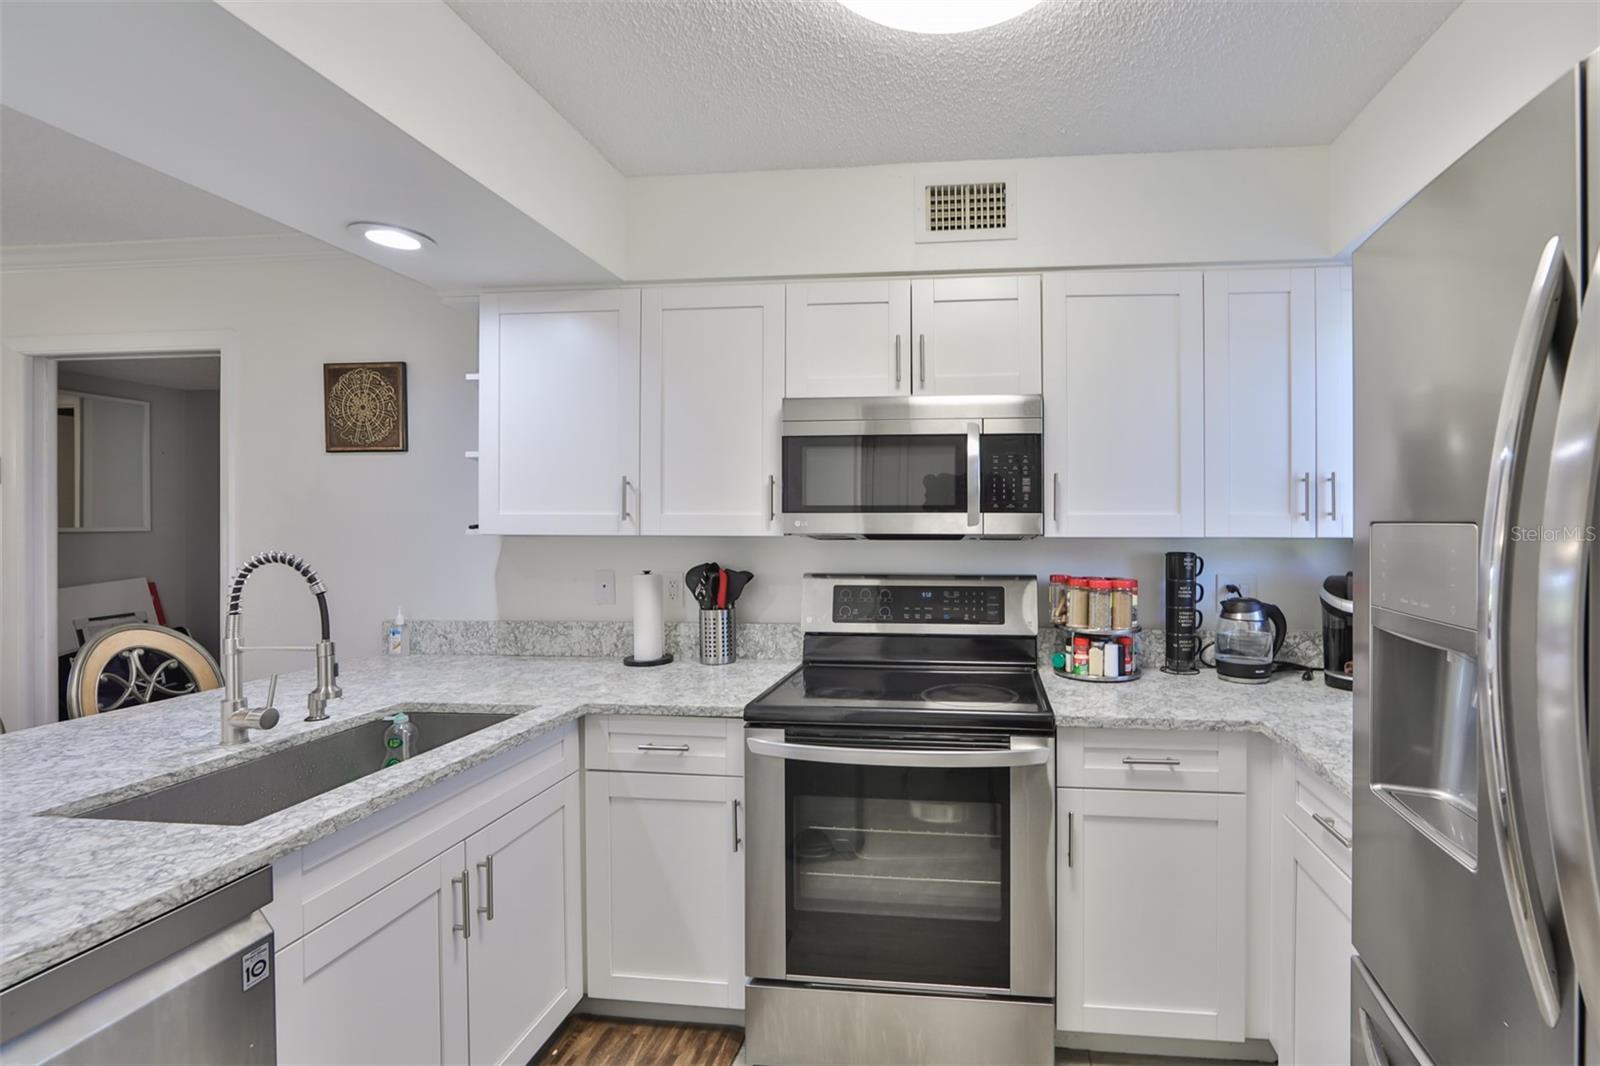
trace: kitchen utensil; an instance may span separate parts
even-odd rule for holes
[[[719,610],[725,609],[729,606],[728,595],[728,574],[726,570],[719,568],[717,575],[716,594],[716,605]]]
[[[714,609],[714,576],[720,569],[716,562],[708,562],[692,568],[685,575],[685,586],[702,609]]]
[[[1221,602],[1216,641],[1216,665],[1219,676],[1234,681],[1257,683],[1269,681],[1276,668],[1276,657],[1287,635],[1286,619],[1278,607],[1260,600],[1243,596],[1237,586],[1227,585],[1227,589],[1233,596]]]
[[[727,604],[730,607],[734,606],[748,583],[753,580],[754,574],[748,571],[732,570],[726,572],[728,581]]]

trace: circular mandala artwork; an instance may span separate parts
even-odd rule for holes
[[[327,401],[328,418],[339,437],[350,445],[362,446],[376,444],[392,436],[396,432],[399,416],[399,395],[393,385],[372,369],[356,368],[342,374],[333,385]]]

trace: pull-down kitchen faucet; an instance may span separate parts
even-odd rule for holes
[[[342,697],[342,690],[336,682],[338,671],[334,645],[330,638],[330,626],[325,587],[314,570],[300,557],[282,551],[268,551],[256,555],[242,565],[232,579],[228,596],[228,611],[225,623],[224,656],[225,694],[221,704],[221,745],[230,746],[248,742],[250,729],[271,729],[277,724],[279,713],[273,705],[277,679],[276,673],[270,681],[265,707],[251,711],[242,690],[242,654],[247,651],[312,651],[316,657],[316,687],[307,695],[308,721],[326,720],[328,701]],[[304,577],[316,599],[320,615],[321,635],[317,643],[310,646],[268,646],[246,647],[240,643],[240,600],[245,583],[252,572],[267,564],[281,564],[289,567]]]

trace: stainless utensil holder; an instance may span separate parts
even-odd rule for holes
[[[699,613],[699,662],[704,665],[722,665],[734,662],[736,658],[734,616],[732,607],[719,609],[702,609]]]

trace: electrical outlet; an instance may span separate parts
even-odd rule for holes
[[[615,574],[614,570],[597,570],[594,574],[594,602],[598,605],[610,605],[616,602]]]
[[[1238,587],[1241,596],[1249,598],[1256,598],[1256,576],[1252,574],[1247,574],[1228,572],[1218,572],[1215,577],[1215,603],[1219,604],[1224,600],[1230,598],[1232,594],[1228,592],[1226,587],[1231,584]]]
[[[665,583],[665,597],[667,604],[678,605],[682,599],[682,583],[680,579],[673,577],[668,577]]]

